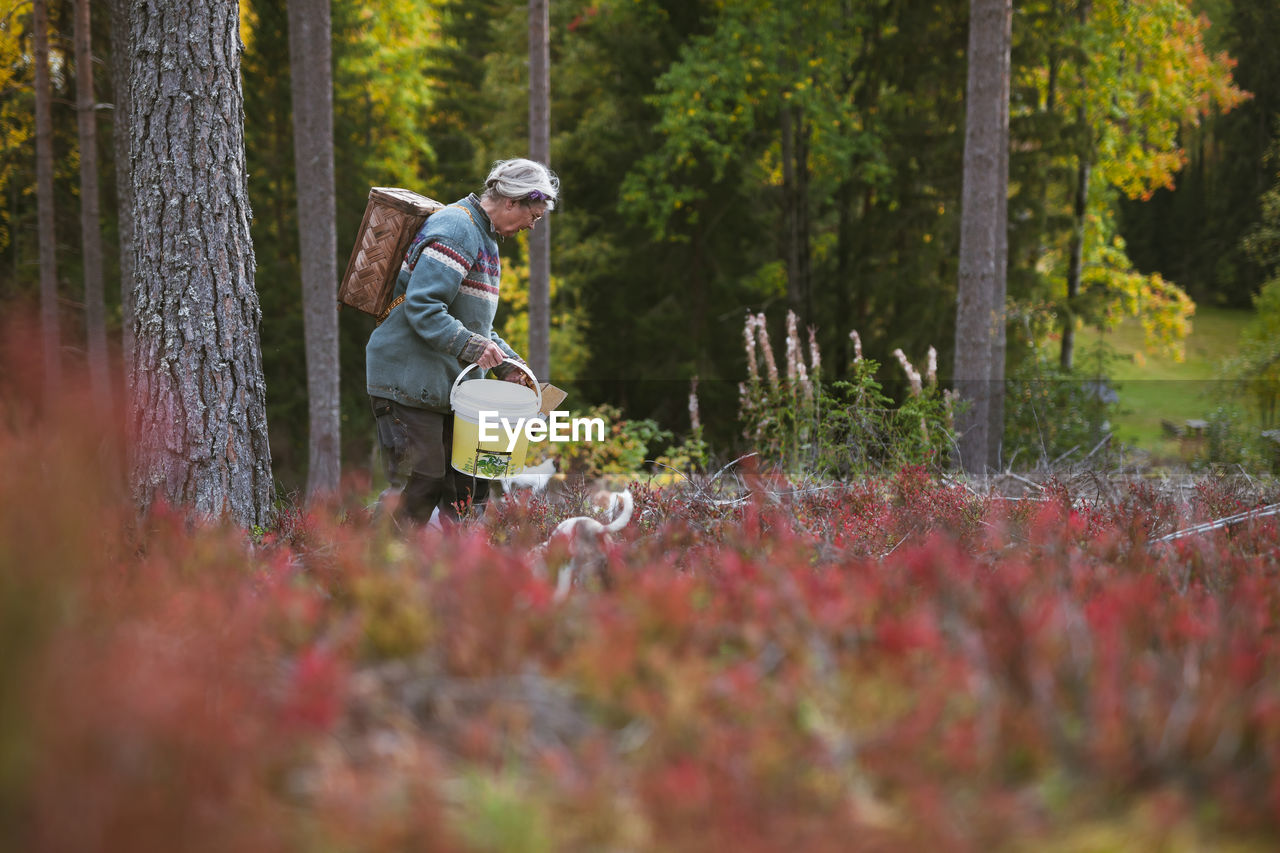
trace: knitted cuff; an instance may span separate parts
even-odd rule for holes
[[[477,362],[485,350],[488,343],[488,338],[473,333],[464,345],[458,356],[459,360],[464,362],[471,363]]]

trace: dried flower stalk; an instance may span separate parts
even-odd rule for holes
[[[860,337],[857,331],[855,329],[849,333],[849,337],[852,341],[854,346],[854,362],[859,362],[863,359],[862,348]]]
[[[759,380],[755,332],[755,316],[748,311],[744,325],[743,331],[748,373],[750,384],[755,385]]]
[[[814,381],[818,381],[820,377],[821,363],[820,350],[817,342],[816,329],[813,325],[808,328],[809,339],[810,372]]]
[[[779,385],[779,374],[772,350],[765,320],[765,315],[761,313],[756,316],[756,328],[759,346],[763,353],[768,380],[772,388],[776,389]]]
[[[922,378],[899,347],[893,351],[893,355],[899,362],[909,381],[912,395],[919,396],[922,392]]]
[[[700,418],[699,403],[697,393],[698,379],[695,375],[692,380],[688,401],[688,406],[690,417],[691,427],[694,432],[700,431],[702,427]]]

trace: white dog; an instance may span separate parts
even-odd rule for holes
[[[570,562],[558,570],[555,598],[562,601],[577,578],[592,570],[597,571],[607,586],[608,578],[603,572],[604,568],[603,554],[600,547],[600,540],[625,527],[629,522],[633,513],[634,503],[629,489],[621,492],[609,492],[606,511],[615,514],[611,521],[604,523],[589,516],[576,516],[568,518],[558,524],[544,545],[540,547],[539,554],[543,553],[549,544],[559,538],[568,539],[570,554]]]

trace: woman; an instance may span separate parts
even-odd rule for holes
[[[450,468],[452,421],[449,396],[454,379],[471,362],[505,380],[528,383],[524,372],[502,360],[520,357],[492,330],[499,296],[500,262],[498,240],[532,228],[556,203],[560,181],[547,166],[525,158],[496,162],[479,197],[473,194],[430,215],[412,242],[402,267],[391,311],[371,335],[366,350],[367,390],[371,399],[390,487],[383,497],[399,496],[394,517],[417,523],[427,522],[437,507],[444,519],[458,520],[458,510],[484,503],[489,483]]]

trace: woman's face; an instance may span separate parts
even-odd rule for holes
[[[528,203],[522,200],[504,199],[491,216],[491,220],[497,233],[503,237],[512,236],[524,230],[532,230],[537,222],[546,214],[546,202],[536,202]]]

